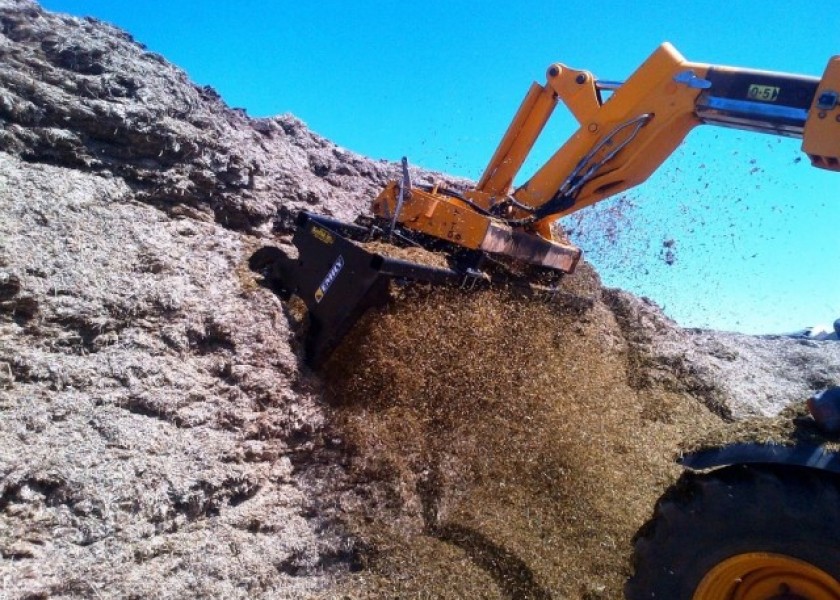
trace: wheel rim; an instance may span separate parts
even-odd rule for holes
[[[732,557],[718,564],[704,576],[693,596],[692,600],[840,600],[840,582],[812,564],[788,556],[766,553],[747,553]]]

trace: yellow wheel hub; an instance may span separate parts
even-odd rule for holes
[[[746,553],[729,558],[717,565],[703,578],[693,596],[693,600],[840,600],[840,582],[820,569],[806,562],[783,555],[764,553]]]

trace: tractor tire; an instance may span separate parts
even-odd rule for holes
[[[625,596],[629,600],[840,600],[840,478],[833,474],[809,469],[761,466],[735,466],[704,474],[687,473],[658,501],[653,518],[635,535],[634,573],[625,586]]]

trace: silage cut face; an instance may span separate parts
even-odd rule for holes
[[[715,421],[706,408],[682,395],[651,388],[638,351],[630,352],[623,328],[600,299],[588,305],[570,302],[580,294],[601,297],[596,279],[568,279],[569,297],[558,297],[559,304],[494,289],[469,294],[444,288],[408,288],[385,310],[367,315],[323,368],[336,425],[356,451],[353,468],[381,501],[350,517],[362,537],[388,548],[382,572],[400,573],[395,580],[403,596],[422,591],[469,596],[478,588],[537,596],[551,588],[576,598],[582,590],[621,589],[632,533],[648,516],[661,483],[678,471],[671,461],[672,450],[685,432]],[[651,334],[640,325],[633,338]],[[513,563],[524,568],[506,572]]]

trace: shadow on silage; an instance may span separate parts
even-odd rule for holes
[[[477,529],[453,522],[440,522],[441,503],[444,484],[439,461],[433,460],[426,476],[418,479],[416,490],[422,506],[422,515],[424,526],[423,533],[462,550],[473,564],[487,573],[493,580],[503,595],[509,598],[527,598],[537,600],[551,600],[551,595],[538,584],[534,573],[527,563],[513,552],[501,545],[496,543]]]
[[[551,595],[538,584],[532,571],[527,564],[512,552],[495,543],[480,532],[471,528],[453,523],[444,523],[428,531],[429,534],[444,542],[452,544],[464,551],[473,563],[490,574],[502,593],[509,598],[527,598],[535,600],[550,600]]]

